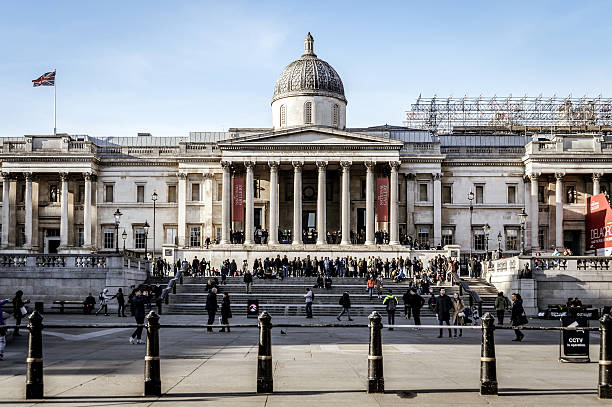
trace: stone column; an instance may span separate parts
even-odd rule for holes
[[[556,173],[556,185],[555,189],[556,195],[556,212],[555,216],[556,222],[556,229],[555,240],[556,248],[561,251],[564,245],[563,236],[563,178],[565,174],[561,173]]]
[[[2,218],[2,245],[1,243],[2,248],[6,248],[9,246],[10,216],[10,174],[5,172],[2,173],[3,181],[3,195]]]
[[[91,185],[92,173],[85,173],[84,176],[85,180],[84,191],[84,209],[83,213],[84,219],[83,224],[84,232],[83,245],[85,248],[89,248],[92,246],[91,221],[91,207],[92,203],[91,194],[92,183]]]
[[[269,195],[270,203],[269,226],[269,233],[268,244],[278,244],[278,215],[279,217],[278,208],[278,174],[279,162],[271,161],[268,164],[270,168],[270,190]]]
[[[244,164],[246,168],[246,186],[245,191],[246,195],[245,199],[246,207],[244,232],[245,234],[244,244],[253,244],[254,226],[254,174],[253,174],[255,163],[247,160]]]
[[[295,245],[302,244],[302,174],[303,162],[299,161],[293,161],[292,163],[294,167],[294,175],[293,218],[293,244]]]
[[[437,173],[433,175],[433,217],[434,245],[437,246],[441,244],[441,179],[442,173]]]
[[[601,173],[593,173],[593,196],[599,194],[600,192],[600,179],[602,175]]]
[[[60,173],[61,185],[61,213],[60,236],[60,248],[66,248],[68,244],[68,179],[68,173],[64,172]]]
[[[531,211],[530,215],[531,219],[531,246],[532,250],[538,250],[539,246],[538,234],[539,226],[539,213],[538,190],[538,180],[539,174],[535,173],[530,175],[531,185]]]
[[[350,168],[352,164],[349,160],[340,162],[342,170],[342,216],[341,231],[342,235],[341,240],[341,245],[351,245],[350,234],[350,216],[351,212],[350,197]]]
[[[33,226],[33,212],[32,189],[32,173],[24,172],[25,180],[25,241],[24,248],[30,249],[32,248]]]
[[[375,245],[375,206],[374,202],[375,188],[375,174],[374,174],[376,163],[374,160],[369,162],[365,162],[366,170],[366,234],[365,245]]]
[[[527,175],[523,177],[524,187],[523,192],[524,202],[524,211],[528,216],[526,220],[524,227],[524,233],[521,238],[524,239],[524,250],[527,251],[531,248],[531,239],[529,223],[527,219],[531,219],[532,203],[531,205],[530,179]]]
[[[407,173],[406,176],[406,218],[407,228],[406,226],[407,235],[410,236],[415,237],[416,232],[414,222],[414,203],[415,193],[414,189],[415,185],[416,174],[412,173]]]
[[[318,182],[317,205],[317,244],[319,245],[327,243],[326,238],[326,180],[327,161],[317,161],[316,164],[318,168]]]
[[[231,162],[225,161],[221,161],[221,165],[223,170],[222,189],[222,225],[221,244],[230,244],[231,201]]]
[[[399,190],[398,173],[401,163],[396,161],[389,162],[391,168],[390,183],[390,204],[389,229],[390,233],[389,240],[389,245],[395,245],[399,244],[399,222],[398,213],[399,209],[398,205],[399,195]]]
[[[177,199],[178,205],[177,233],[178,242],[178,246],[183,247],[187,246],[186,233],[186,210],[187,188],[187,174],[183,172],[178,172],[178,195]]]

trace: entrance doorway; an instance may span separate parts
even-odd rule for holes
[[[574,255],[581,255],[580,248],[580,239],[581,231],[577,230],[564,230],[564,247],[570,249]]]
[[[366,218],[366,209],[364,208],[357,208],[357,237],[358,243],[364,243],[365,241]]]
[[[254,208],[254,227],[257,229],[262,229],[262,209],[260,208]]]
[[[312,243],[312,244],[316,243],[316,211],[310,210],[304,210],[303,213],[303,223],[302,227],[305,232],[304,243]]]
[[[57,253],[60,245],[60,229],[45,229],[45,240],[44,253]]]

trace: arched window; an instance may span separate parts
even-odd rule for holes
[[[286,107],[285,105],[281,105],[280,110],[280,125],[281,127],[285,127],[286,125]]]
[[[333,126],[338,126],[339,124],[339,107],[336,103],[333,107],[332,118]]]
[[[304,123],[307,124],[311,124],[312,122],[312,103],[310,102],[306,102],[304,106]]]

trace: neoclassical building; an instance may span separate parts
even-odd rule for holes
[[[205,243],[208,237],[214,243],[209,250],[294,251],[362,248],[372,253],[389,250],[396,254],[406,251],[407,237],[431,246],[460,245],[463,253],[480,253],[500,247],[506,253],[518,253],[523,242],[526,250],[571,247],[575,253],[584,253],[584,198],[608,189],[612,170],[611,126],[592,125],[522,126],[481,124],[455,127],[445,134],[429,129],[395,126],[347,127],[347,103],[341,78],[333,68],[315,54],[312,35],[307,34],[303,55],[284,69],[273,89],[271,128],[233,128],[225,132],[193,132],[183,137],[155,137],[145,133],[134,137],[97,138],[84,135],[28,135],[1,139],[0,165],[2,174],[1,251],[62,252],[114,251],[118,248],[180,257],[206,254]],[[244,232],[244,243],[232,243],[231,233]],[[259,229],[270,234],[264,245],[255,237]],[[374,233],[385,231],[389,239],[383,245]],[[114,213],[122,213],[117,227]],[[327,235],[338,236],[332,243]],[[151,226],[145,235],[145,223]],[[528,216],[521,222],[522,211]]]

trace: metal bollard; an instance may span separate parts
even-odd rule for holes
[[[257,393],[273,393],[273,365],[271,349],[271,330],[272,326],[271,321],[271,317],[267,311],[263,311],[258,317],[259,323],[259,343],[258,354],[257,377]]]
[[[147,339],[146,344],[145,366],[144,377],[144,396],[161,396],[161,374],[160,367],[159,344],[159,332],[160,326],[159,321],[160,317],[153,311],[150,311],[146,318]]]
[[[607,314],[600,319],[600,330],[601,336],[600,343],[599,374],[598,397],[601,399],[612,399],[612,318]]]
[[[481,363],[480,376],[480,383],[481,381],[480,392],[481,395],[498,395],[498,384],[496,374],[496,363],[494,337],[494,318],[490,313],[486,313],[482,319]]]
[[[29,321],[28,327],[29,329],[28,352],[26,374],[26,390],[25,399],[42,399],[44,396],[43,369],[43,348],[42,342],[43,316],[37,311],[35,311],[28,317]]]
[[[369,316],[370,340],[369,344],[368,367],[368,384],[367,393],[384,393],[383,359],[382,350],[382,329],[383,327],[381,315],[374,310]]]

